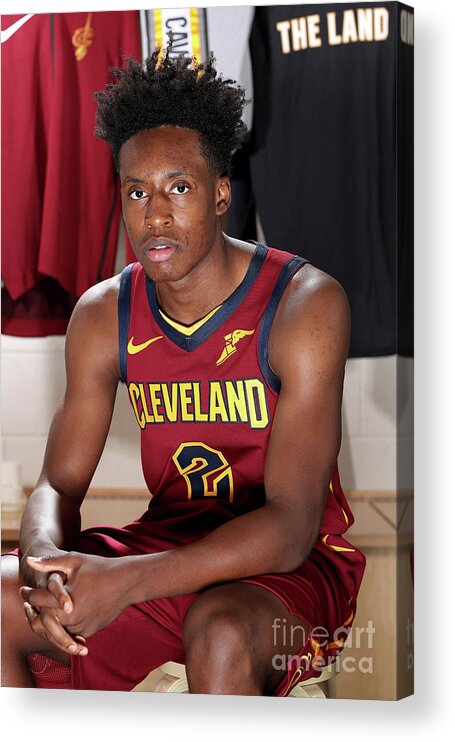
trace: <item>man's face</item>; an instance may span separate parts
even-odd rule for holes
[[[123,217],[134,252],[149,278],[158,281],[176,281],[185,277],[209,255],[216,242],[218,216],[225,213],[229,205],[230,192],[228,179],[216,177],[211,171],[202,152],[199,136],[195,131],[178,127],[165,126],[154,129],[142,131],[125,142],[120,151],[120,170]]]

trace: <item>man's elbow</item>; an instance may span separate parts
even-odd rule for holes
[[[300,532],[296,535],[289,531],[285,537],[285,544],[278,559],[278,569],[274,570],[277,572],[286,573],[292,572],[299,568],[307,559],[319,534],[319,528],[314,528],[311,533],[303,534]]]

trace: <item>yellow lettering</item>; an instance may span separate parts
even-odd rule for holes
[[[135,415],[139,425],[142,430],[145,426],[145,420],[143,412],[139,412],[137,404],[140,396],[140,392],[137,383],[130,383],[128,389],[130,398]]]
[[[139,386],[140,395],[142,403],[143,412],[145,413],[145,423],[151,423],[155,421],[149,410],[146,397],[143,383],[140,383]]]
[[[163,399],[164,408],[166,417],[169,422],[176,422],[177,418],[178,410],[178,384],[174,382],[171,386],[172,399],[170,398],[168,386],[166,383],[161,384]]]
[[[192,388],[192,382],[181,382],[179,385],[180,396],[181,412],[181,418],[182,422],[190,422],[194,421],[194,413],[189,412],[188,408],[192,403],[191,396],[188,396]]]
[[[201,397],[200,382],[196,382],[193,384],[194,402],[194,417],[196,422],[208,422],[208,414],[201,411]]]
[[[150,399],[155,423],[161,423],[165,421],[165,419],[162,414],[158,411],[158,407],[162,404],[162,400],[157,396],[161,388],[161,384],[157,383],[149,383],[149,387]]]
[[[249,379],[245,381],[245,383],[251,428],[265,428],[268,423],[268,414],[267,405],[263,383],[257,379]]]
[[[245,389],[242,380],[235,381],[225,381],[227,401],[229,412],[229,418],[231,422],[236,422],[239,420],[242,422],[248,422],[248,413],[245,396]]]
[[[330,45],[337,45],[341,44],[342,40],[341,35],[337,34],[336,27],[336,12],[328,12],[327,15],[328,39]]]
[[[290,25],[289,21],[280,21],[282,22],[277,22],[276,27],[277,31],[280,33],[282,50],[283,54],[288,54],[290,51],[290,44],[289,33]]]
[[[208,410],[203,410],[203,390],[201,382],[189,382],[155,383],[131,382],[128,386],[128,392],[138,424],[143,429],[150,423],[176,422],[180,418],[181,422],[196,422],[249,423],[251,428],[266,428],[269,422],[269,417],[264,383],[259,379],[210,381],[208,389]]]
[[[222,392],[221,383],[218,381],[212,381],[210,384],[210,399],[209,403],[210,417],[210,422],[215,422],[217,417],[220,416],[222,422],[228,422],[229,420]]]

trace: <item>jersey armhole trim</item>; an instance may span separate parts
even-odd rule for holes
[[[130,319],[130,305],[131,289],[133,262],[122,270],[120,281],[118,303],[118,321],[119,343],[120,378],[123,383],[126,383],[127,377],[127,353],[128,335]]]
[[[299,256],[293,256],[283,267],[280,273],[263,316],[260,327],[258,345],[258,352],[260,368],[266,382],[273,392],[280,393],[281,383],[279,376],[271,369],[268,359],[268,349],[269,337],[274,318],[280,301],[289,282],[298,269],[309,261]]]

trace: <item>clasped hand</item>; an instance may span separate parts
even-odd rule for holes
[[[108,558],[74,552],[68,552],[62,555],[41,558],[27,557],[27,564],[35,571],[48,574],[46,587],[21,587],[20,591],[27,619],[33,631],[67,653],[84,655],[88,653],[84,637],[89,637],[113,621],[128,604],[125,600],[126,589],[122,582],[123,567],[125,563],[125,557]]]

